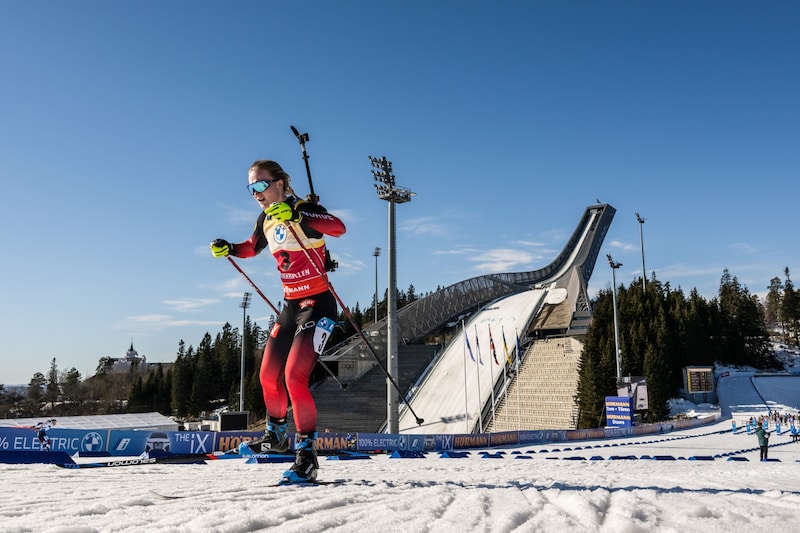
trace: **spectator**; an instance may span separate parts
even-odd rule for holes
[[[757,438],[760,449],[760,461],[767,461],[768,451],[769,446],[768,441],[770,433],[765,429],[764,424],[757,424],[755,431],[755,434]]]

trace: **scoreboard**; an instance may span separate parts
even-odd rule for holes
[[[714,391],[713,371],[713,367],[686,367],[686,382],[688,393],[706,393]]]

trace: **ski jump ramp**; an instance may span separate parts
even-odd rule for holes
[[[419,427],[415,418],[404,405],[400,412],[399,432],[452,433],[471,433],[479,419],[481,411],[492,398],[495,383],[502,379],[506,368],[516,360],[517,345],[526,343],[532,334],[583,335],[590,319],[589,300],[586,287],[615,210],[607,204],[598,204],[587,208],[578,226],[562,252],[550,265],[538,271],[488,276],[505,288],[506,293],[498,295],[471,315],[439,355],[420,382],[412,390],[409,400],[415,412],[426,421]]]

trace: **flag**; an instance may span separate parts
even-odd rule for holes
[[[501,333],[505,355],[506,358],[510,366],[513,366],[513,363],[510,357],[504,333],[504,330],[501,325]]]
[[[478,360],[481,366],[484,364],[481,357],[481,353],[479,343],[477,329],[477,324],[475,327],[475,337],[476,349],[478,356]]]
[[[517,369],[521,363],[522,348],[520,342],[516,329],[515,330],[516,354],[516,361]]]
[[[490,351],[494,359],[496,365],[499,365],[499,362],[497,358],[496,353],[495,347],[492,335],[490,325],[489,327],[489,333]]]
[[[472,351],[470,345],[465,327],[463,330],[464,332],[464,337],[466,348],[469,354],[471,360],[474,362],[476,361]]]

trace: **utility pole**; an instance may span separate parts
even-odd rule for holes
[[[614,328],[615,334],[616,364],[617,384],[621,383],[622,379],[621,366],[621,354],[619,334],[618,316],[616,296],[617,286],[616,288],[615,271],[623,264],[616,262],[614,262],[610,254],[607,254],[607,258],[612,271],[612,292],[613,312]]]
[[[638,212],[636,212],[635,215],[640,227],[640,243],[642,262],[642,284],[643,292],[645,292],[646,286],[646,279],[645,260],[643,242],[643,226],[645,219],[640,216]]]
[[[245,374],[245,345],[246,315],[247,309],[250,305],[251,298],[252,294],[248,292],[244,292],[242,301],[240,306],[243,310],[242,337],[241,342],[241,353],[240,376],[240,394],[239,411],[244,412],[244,400],[245,396],[244,392]]]
[[[377,323],[378,319],[378,258],[381,252],[381,248],[376,246],[372,255],[375,257],[375,286],[374,309],[374,322]]]

